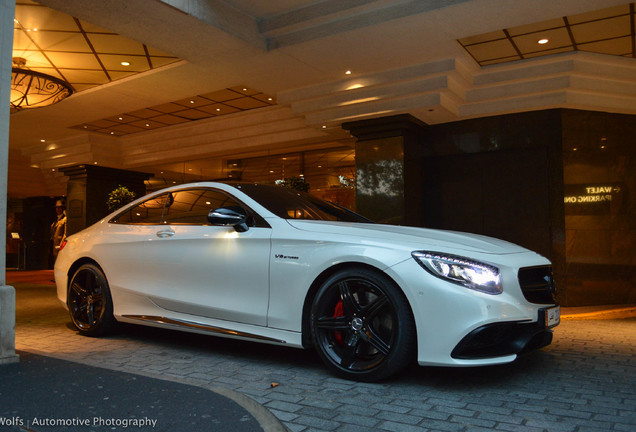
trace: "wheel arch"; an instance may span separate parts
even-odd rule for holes
[[[75,273],[82,265],[87,264],[93,264],[99,268],[103,272],[103,268],[93,259],[89,257],[84,257],[75,261],[69,268],[67,272],[67,294],[70,287],[70,283],[72,279],[72,277]],[[68,294],[67,296],[67,302],[68,300]]]
[[[408,297],[400,285],[388,274],[377,267],[366,263],[356,262],[343,262],[332,266],[326,269],[315,278],[308,291],[304,301],[302,313],[302,344],[305,349],[310,349],[313,345],[310,329],[310,315],[312,302],[323,282],[336,273],[344,269],[360,268],[379,273],[386,277],[396,286],[406,299],[410,309],[411,316],[414,317],[413,309]],[[414,325],[416,325],[414,318],[413,320]]]

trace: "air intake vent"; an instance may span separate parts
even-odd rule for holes
[[[555,286],[552,274],[552,268],[549,266],[542,266],[540,267],[530,267],[520,269],[518,275],[519,283],[524,296],[529,302],[539,304],[555,304]]]

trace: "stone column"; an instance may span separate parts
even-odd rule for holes
[[[20,359],[15,352],[15,291],[13,287],[6,285],[6,240],[7,184],[10,105],[10,90],[12,59],[13,29],[13,23],[15,8],[15,0],[0,0],[0,222],[0,251],[2,251],[0,262],[0,365],[16,362]]]
[[[422,187],[420,142],[427,125],[408,114],[345,123],[341,126],[357,138],[356,149],[356,211],[361,214],[377,222],[400,225],[422,226],[421,191]]]
[[[106,204],[109,193],[120,185],[126,187],[135,193],[137,199],[146,193],[145,183],[153,174],[111,168],[91,165],[78,165],[59,169],[68,176],[66,209],[67,217],[67,236],[76,233],[98,221],[109,214]]]

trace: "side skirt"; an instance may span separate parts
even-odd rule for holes
[[[206,325],[190,321],[173,319],[159,316],[139,315],[122,315],[122,318],[133,320],[142,321],[149,323],[164,325],[171,325],[191,329],[224,335],[252,339],[281,344],[286,344],[286,341],[274,338],[243,332],[227,329],[219,327]]]

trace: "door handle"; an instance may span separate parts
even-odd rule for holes
[[[156,233],[156,236],[160,238],[162,238],[171,237],[175,235],[175,232],[171,229],[167,229],[165,230],[161,230]]]

